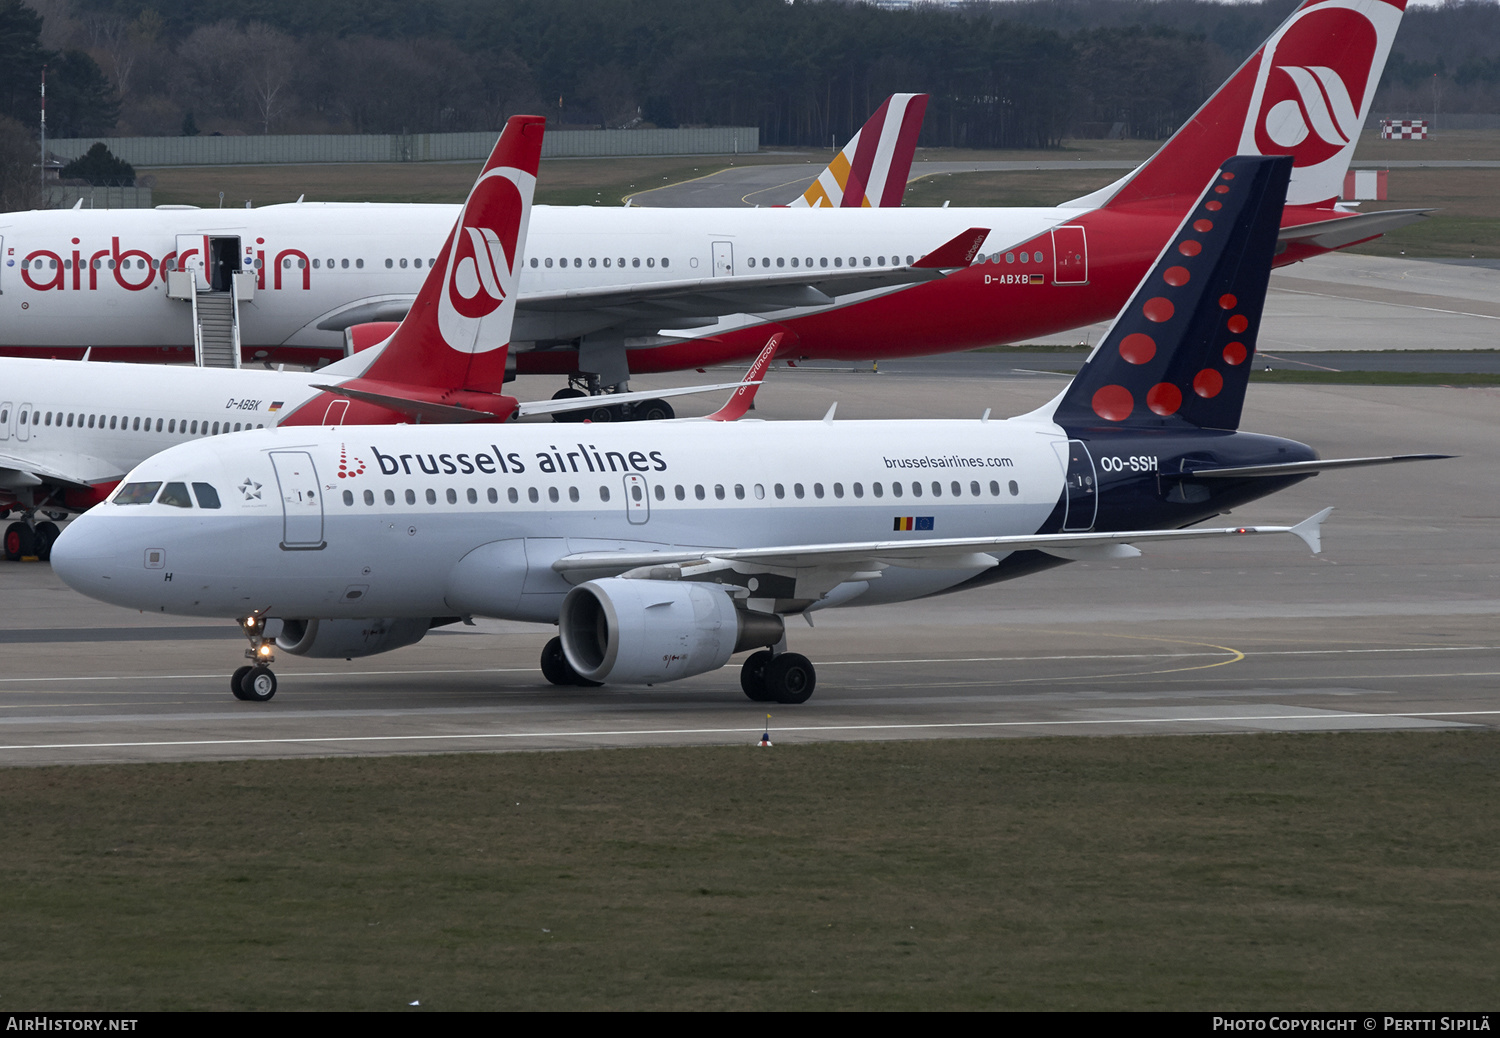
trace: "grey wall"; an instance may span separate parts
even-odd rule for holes
[[[430,161],[481,160],[489,156],[499,133],[463,133],[395,135],[296,135],[103,138],[111,153],[138,168],[164,166]],[[719,127],[699,129],[648,129],[580,131],[549,131],[544,139],[543,158],[745,153],[759,150],[758,127]],[[49,139],[48,150],[64,162],[83,155],[99,138]]]

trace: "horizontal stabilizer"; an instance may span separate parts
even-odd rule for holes
[[[1278,241],[1307,243],[1325,249],[1336,249],[1383,234],[1425,219],[1436,210],[1430,209],[1408,209],[1352,214],[1342,217],[1283,227],[1278,235]]]
[[[494,420],[495,415],[487,412],[435,402],[352,388],[346,384],[341,386],[331,385],[316,385],[312,387],[339,396],[370,403],[407,416],[419,422],[451,424]]]
[[[1195,478],[1247,478],[1270,477],[1317,473],[1329,470],[1373,466],[1424,460],[1440,460],[1455,457],[1442,454],[1411,454],[1407,455],[1336,459],[1325,459],[1275,464],[1191,470],[1183,474]]]
[[[912,266],[916,269],[950,269],[970,266],[991,231],[987,228],[969,228],[935,250],[919,259]]]

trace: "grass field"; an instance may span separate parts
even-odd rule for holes
[[[1500,950],[1500,882],[1493,867],[1500,837],[1500,732],[1471,731],[1088,739],[974,740],[22,769],[0,770],[0,1009],[392,1009],[419,1000],[426,1009],[1172,1008],[1490,1008]]]

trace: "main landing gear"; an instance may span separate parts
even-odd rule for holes
[[[60,534],[60,528],[51,520],[33,524],[29,521],[11,522],[6,528],[3,537],[3,553],[6,561],[19,561],[24,558],[34,556],[42,561],[49,561],[52,545]]]
[[[601,390],[597,377],[570,378],[570,386],[553,394],[553,400],[596,398],[596,407],[555,414],[552,421],[559,423],[580,423],[586,421],[594,423],[667,420],[675,417],[675,411],[666,400],[656,399],[611,405],[607,403],[610,393]]]
[[[807,701],[814,692],[816,684],[815,670],[810,660],[800,654],[788,652],[774,653],[768,648],[751,654],[741,667],[741,688],[752,701],[797,704]]]
[[[277,690],[277,680],[269,665],[274,662],[273,640],[265,636],[265,620],[261,617],[252,616],[243,619],[240,624],[250,643],[250,648],[245,651],[245,657],[254,662],[237,668],[230,680],[230,690],[236,698],[244,701],[265,702],[273,698]]]
[[[554,637],[545,646],[540,657],[540,667],[545,678],[552,684],[562,686],[599,687],[602,683],[581,677],[576,672],[566,658],[560,637]]]

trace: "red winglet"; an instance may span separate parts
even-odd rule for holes
[[[916,269],[947,269],[965,267],[972,263],[990,232],[989,228],[970,228],[921,258],[912,266]]]
[[[723,407],[706,417],[711,420],[720,421],[735,421],[748,412],[764,375],[785,337],[785,332],[777,332],[769,340],[745,376],[745,381],[753,384],[743,385],[737,388]]]

